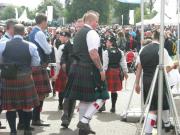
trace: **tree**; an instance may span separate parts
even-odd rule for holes
[[[123,3],[116,1],[114,3],[115,12],[114,15],[115,17],[119,17],[119,22],[121,25],[122,20],[120,19],[122,19],[121,17],[123,14],[123,24],[125,25],[129,24],[129,10],[133,10],[140,5],[137,4]]]
[[[0,11],[0,20],[6,20],[11,18],[15,18],[15,6],[11,5],[10,5],[6,7]]]
[[[153,10],[149,12],[148,12],[150,9],[149,10],[150,6],[149,8],[149,3],[145,3],[144,12],[144,19],[152,19],[157,13],[157,12]],[[135,11],[135,21],[136,23],[141,21],[141,11],[140,7],[137,7]]]
[[[47,6],[53,6],[53,17],[54,19],[58,19],[58,18],[63,16],[63,7],[61,3],[60,4],[59,0],[43,0],[45,1],[41,3],[38,7],[36,11],[36,12],[41,13],[45,13],[47,9]]]
[[[100,22],[104,24],[106,24],[108,21],[109,20],[110,2],[109,0],[74,0],[71,2],[70,0],[66,0],[66,10],[65,14],[67,18],[67,22],[72,22],[77,19],[82,17],[84,13],[88,11],[89,10],[93,10],[97,11],[100,15]]]

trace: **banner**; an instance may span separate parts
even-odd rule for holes
[[[120,2],[125,3],[129,3],[140,4],[141,2],[141,0],[117,0]]]
[[[47,20],[51,22],[53,19],[53,6],[47,6]]]
[[[134,10],[129,10],[129,24],[134,25]]]

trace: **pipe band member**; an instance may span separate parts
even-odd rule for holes
[[[106,43],[107,51],[106,49],[103,53],[103,67],[106,72],[106,77],[108,89],[111,93],[112,108],[111,108],[110,112],[114,113],[115,111],[115,107],[117,99],[118,93],[117,95],[117,91],[121,91],[122,89],[122,82],[123,80],[128,78],[128,76],[127,72],[128,72],[126,60],[125,59],[124,52],[119,49],[117,45],[115,36],[113,35],[111,35],[107,37]],[[123,75],[124,73],[124,77]]]

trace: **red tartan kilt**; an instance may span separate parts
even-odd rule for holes
[[[108,91],[113,92],[119,91],[122,90],[122,81],[120,79],[120,69],[118,68],[109,68],[106,72],[106,77],[108,89]]]
[[[38,67],[32,67],[32,73],[35,86],[35,87],[37,91],[38,95],[47,94],[51,92],[50,81],[49,83],[49,78],[46,68]]]
[[[57,80],[55,82],[55,90],[58,92],[63,92],[66,86],[67,80],[67,76],[65,72],[61,69],[60,69]]]
[[[39,100],[32,78],[31,74],[24,74],[19,76],[22,76],[17,78],[19,79],[13,80],[8,80],[2,79],[1,82],[2,83],[1,94],[2,109],[5,110],[10,110],[14,109],[18,110],[25,109],[31,109],[39,105]]]

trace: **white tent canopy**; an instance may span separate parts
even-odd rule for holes
[[[174,24],[174,25],[178,23],[178,15],[176,14],[177,12],[177,0],[166,0],[165,9],[165,14],[164,21],[165,25],[170,25]],[[145,19],[144,21],[144,25],[153,24],[160,24],[161,20],[160,19],[160,2],[162,1],[158,0],[157,0],[154,5],[154,10],[158,11],[157,12],[157,14],[154,18],[147,20],[149,19]],[[141,25],[141,22],[137,23],[135,24],[137,25]]]
[[[27,17],[27,13],[26,9],[25,9],[22,14],[18,19],[19,22],[33,22],[33,20],[31,20]]]

